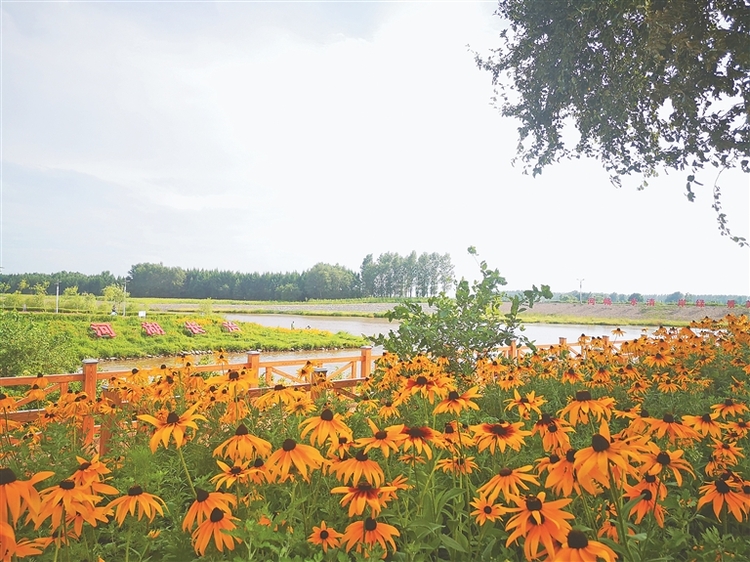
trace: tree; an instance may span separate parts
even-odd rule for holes
[[[323,299],[329,299],[348,298],[356,295],[356,286],[357,278],[354,272],[338,264],[334,265],[319,263],[303,274],[303,286],[305,294],[310,298]]]
[[[482,279],[470,285],[464,278],[457,284],[455,299],[443,293],[429,298],[427,311],[418,303],[409,302],[398,305],[386,315],[390,321],[396,320],[400,322],[397,332],[390,330],[387,336],[381,334],[373,339],[374,343],[406,360],[421,352],[434,358],[447,357],[451,371],[456,374],[470,375],[474,370],[477,360],[490,357],[497,347],[508,345],[513,341],[520,340],[524,343],[532,344],[517,331],[522,330],[519,314],[543,298],[551,298],[552,294],[548,286],[535,287],[509,299],[499,288],[507,284],[497,269],[490,269],[483,260],[480,265]],[[510,310],[505,314],[500,308],[506,300],[510,302]],[[476,256],[476,251],[472,246],[468,252]]]
[[[43,328],[37,325],[27,316],[13,312],[0,312],[0,377],[17,376],[22,375],[26,371],[32,375],[40,372],[45,374],[63,371],[69,371],[77,365],[77,359],[66,337],[61,334],[54,337]]]
[[[637,174],[647,178],[661,170],[687,170],[687,196],[692,202],[696,171],[710,165],[722,169],[737,167],[750,174],[750,122],[747,111],[750,106],[750,4],[743,0],[553,0],[500,0],[497,14],[510,22],[501,35],[503,45],[486,58],[476,54],[477,65],[490,72],[500,95],[499,106],[503,114],[520,120],[518,153],[534,176],[561,158],[587,156],[599,158],[617,185],[623,175]],[[718,181],[714,185],[714,206],[722,233],[741,245],[748,244],[744,238],[731,235],[722,209]],[[573,122],[581,136],[573,148],[564,141],[563,129]]]

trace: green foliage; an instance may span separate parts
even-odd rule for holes
[[[35,322],[29,316],[19,314],[15,312],[0,312],[0,377],[17,376],[23,374],[26,370],[29,374],[57,372],[66,372],[75,368],[78,360],[73,349],[65,337],[61,334],[55,334],[45,329],[45,324]]]
[[[693,171],[687,177],[687,196],[692,201],[695,171],[711,165],[719,168],[738,167],[750,173],[750,123],[746,117],[750,99],[750,32],[750,6],[746,1],[712,2],[705,0],[604,1],[590,0],[540,2],[536,0],[501,0],[496,14],[510,22],[501,35],[502,45],[488,58],[477,56],[478,65],[492,74],[493,83],[501,92],[501,112],[520,121],[518,154],[535,175],[562,158],[585,156],[599,158],[618,186],[622,175],[636,174],[648,178],[661,169]],[[722,233],[730,235],[719,199],[719,187],[714,186],[714,205]],[[575,146],[565,142],[564,128],[573,123],[580,134]],[[746,239],[732,236],[742,246]]]
[[[354,272],[340,265],[332,265],[323,263],[319,263],[303,274],[302,281],[304,292],[309,298],[324,299],[350,298],[356,296],[356,276]]]
[[[421,304],[409,302],[398,305],[386,315],[390,321],[399,321],[400,325],[395,333],[392,329],[388,335],[379,335],[373,341],[402,358],[408,358],[421,353],[426,354],[434,358],[445,357],[449,360],[451,370],[455,373],[471,374],[478,359],[490,356],[497,347],[505,346],[517,340],[530,344],[527,338],[518,333],[523,330],[519,315],[543,298],[551,298],[552,294],[548,286],[543,284],[540,290],[535,286],[530,290],[509,298],[499,288],[507,284],[497,269],[490,269],[483,260],[480,265],[482,279],[471,284],[463,278],[457,287],[455,299],[443,293],[428,299],[428,310],[424,309]],[[510,302],[510,311],[505,313],[500,309],[506,300]],[[476,256],[476,250],[471,246],[469,253]]]
[[[427,253],[425,252],[418,256],[415,251],[404,257],[396,253],[387,252],[374,259],[372,254],[368,254],[362,262],[360,273],[363,294],[367,296],[392,297],[408,297],[415,296],[419,297],[436,296],[440,290],[447,292],[453,288],[455,281],[453,265],[449,254]]]

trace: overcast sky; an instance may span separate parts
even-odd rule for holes
[[[472,244],[491,266],[499,268],[514,290],[545,282],[555,291],[586,290],[608,292],[750,294],[750,252],[718,234],[710,193],[716,173],[703,171],[695,204],[685,200],[685,175],[674,172],[651,181],[646,191],[638,191],[635,178],[617,190],[596,161],[561,162],[534,179],[511,165],[517,140],[516,124],[493,109],[490,75],[477,69],[467,46],[484,53],[497,44],[502,22],[494,13],[494,3],[2,3],[2,271],[6,273],[72,271],[124,275],[134,263],[159,262],[172,266],[243,271],[303,271],[318,262],[339,263],[357,271],[366,253],[450,252],[459,277],[476,278],[479,268],[465,249]],[[725,210],[735,233],[750,238],[750,177],[730,170],[721,176]]]

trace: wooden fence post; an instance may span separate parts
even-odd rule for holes
[[[562,347],[566,347],[567,345],[567,338],[563,337],[559,337],[559,345]]]
[[[371,373],[372,363],[372,346],[361,346],[361,358],[360,377],[365,379],[370,377]],[[356,375],[352,369],[351,376],[354,379]]]
[[[249,351],[248,354],[247,366],[249,374],[250,379],[251,387],[259,387],[259,375],[260,351]]]
[[[516,359],[518,355],[517,347],[515,339],[510,342],[510,347],[508,353],[508,357],[511,359]]]
[[[83,390],[86,394],[89,401],[95,404],[96,400],[97,374],[98,359],[83,359]],[[89,445],[93,442],[94,434],[94,418],[93,413],[88,413],[83,421],[83,428],[84,444]]]

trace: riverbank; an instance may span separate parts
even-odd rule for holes
[[[542,302],[521,315],[523,320],[528,323],[563,324],[575,324],[592,325],[596,324],[656,326],[662,325],[677,326],[684,326],[707,317],[714,319],[720,319],[729,313],[738,314],[748,314],[748,308],[729,309],[725,306],[712,306],[698,307],[693,305],[682,307],[675,305],[656,304],[655,306],[622,304],[607,306],[600,304],[593,305],[574,303]],[[212,303],[213,313],[278,314],[313,316],[383,317],[398,303],[347,302],[341,303],[330,302],[320,303],[224,303],[216,301]],[[151,303],[148,308],[164,312],[177,312],[186,313],[199,310],[200,305],[175,301],[166,303]],[[505,305],[505,311],[509,310],[509,305]]]

